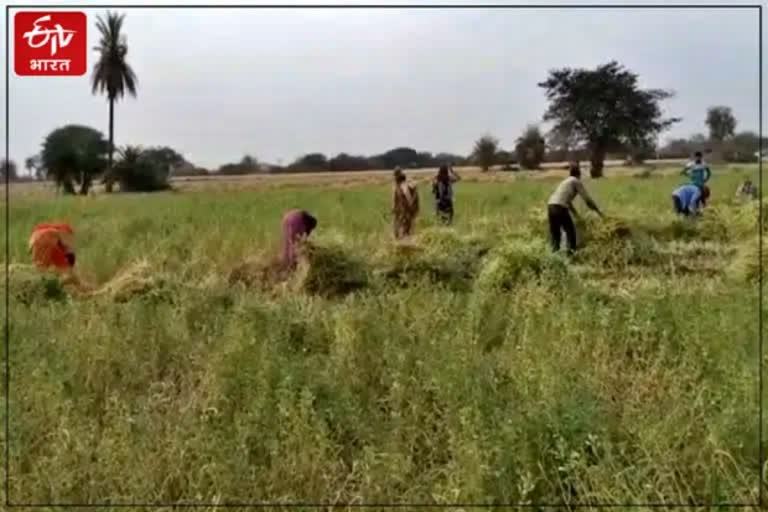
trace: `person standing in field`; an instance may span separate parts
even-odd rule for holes
[[[284,216],[282,222],[283,245],[282,250],[282,262],[285,267],[290,268],[295,268],[297,261],[297,246],[312,233],[317,226],[317,219],[305,210],[295,209],[287,212]]]
[[[680,174],[687,176],[691,181],[691,183],[702,189],[709,180],[711,176],[711,171],[708,165],[703,162],[703,157],[701,152],[697,151],[694,156],[695,156],[694,162],[687,164],[685,168]]]
[[[439,219],[446,224],[451,224],[454,216],[453,197],[453,185],[460,180],[459,175],[453,170],[452,166],[442,165],[433,181],[432,188],[436,203],[436,212]]]
[[[686,217],[698,214],[700,205],[702,200],[702,195],[701,190],[698,186],[691,184],[687,184],[677,188],[672,195],[674,211],[678,214]]]
[[[561,236],[563,231],[565,232],[568,246],[568,254],[575,253],[577,240],[575,227],[571,213],[578,218],[578,214],[573,205],[573,201],[579,194],[588,207],[603,218],[603,214],[588,193],[581,180],[581,172],[578,164],[571,164],[568,177],[559,184],[548,200],[548,218],[552,248],[554,252],[560,251]]]
[[[394,182],[392,204],[392,212],[394,219],[394,235],[397,240],[411,235],[413,230],[413,223],[418,213],[419,207],[418,192],[414,185],[408,182],[406,177],[401,168],[397,167],[394,172]]]

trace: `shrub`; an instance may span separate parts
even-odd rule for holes
[[[113,173],[116,180],[120,185],[121,190],[125,192],[150,192],[170,189],[169,177],[170,168],[162,162],[155,158],[153,153],[134,147],[124,147],[120,152],[120,159],[113,168]]]

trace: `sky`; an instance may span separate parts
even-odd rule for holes
[[[639,75],[641,86],[674,90],[677,96],[663,103],[666,115],[684,118],[660,139],[706,132],[705,113],[709,105],[730,105],[738,121],[737,130],[758,130],[758,15],[755,9],[427,9],[144,9],[119,7],[120,2],[103,2],[126,14],[124,29],[129,47],[128,60],[140,80],[137,98],[127,97],[115,106],[115,145],[171,146],[197,165],[212,169],[250,154],[261,161],[286,164],[308,152],[375,154],[403,145],[422,151],[468,154],[477,138],[488,133],[498,138],[503,148],[510,148],[528,124],[540,123],[547,104],[543,89],[537,86],[553,68],[593,67],[615,59]],[[107,9],[83,9],[88,17],[89,72],[82,77],[28,77],[15,75],[11,61],[9,83],[9,154],[22,171],[25,158],[38,152],[47,133],[66,124],[84,124],[108,133],[108,103],[104,97],[90,94],[90,71],[97,55],[89,50],[98,43],[94,22]],[[3,25],[0,45],[5,53],[5,29]]]

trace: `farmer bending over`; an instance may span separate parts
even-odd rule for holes
[[[569,253],[573,253],[576,249],[576,232],[571,213],[578,217],[578,214],[573,205],[573,201],[577,195],[581,195],[587,206],[602,217],[602,213],[589,195],[580,179],[581,173],[578,164],[571,164],[570,169],[570,176],[560,183],[548,200],[548,218],[553,251],[557,252],[560,248],[561,232],[565,231]]]
[[[315,217],[303,210],[294,209],[287,212],[284,216],[282,222],[283,242],[282,261],[285,266],[292,269],[296,266],[297,258],[296,250],[298,245],[302,240],[306,239],[317,226],[317,221]]]
[[[677,214],[685,216],[697,215],[702,198],[701,190],[696,185],[686,184],[676,189],[672,195],[674,209]]]
[[[436,211],[439,218],[446,224],[451,224],[453,219],[454,212],[453,205],[453,184],[460,181],[460,177],[453,170],[453,168],[443,164],[439,169],[438,173],[433,182],[432,188],[436,203]]]
[[[52,270],[62,273],[69,273],[75,265],[74,236],[73,230],[68,224],[58,223],[43,223],[35,226],[29,240],[29,247],[34,265],[43,270]]]
[[[418,192],[412,184],[408,183],[405,175],[401,169],[397,167],[394,173],[393,202],[392,212],[394,217],[394,233],[396,240],[408,236],[412,233],[413,223],[418,212],[419,207]]]

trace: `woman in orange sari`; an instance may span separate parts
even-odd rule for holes
[[[43,223],[35,226],[29,240],[29,247],[34,264],[41,270],[53,270],[60,273],[67,273],[71,271],[75,264],[74,232],[68,224],[62,223]]]

